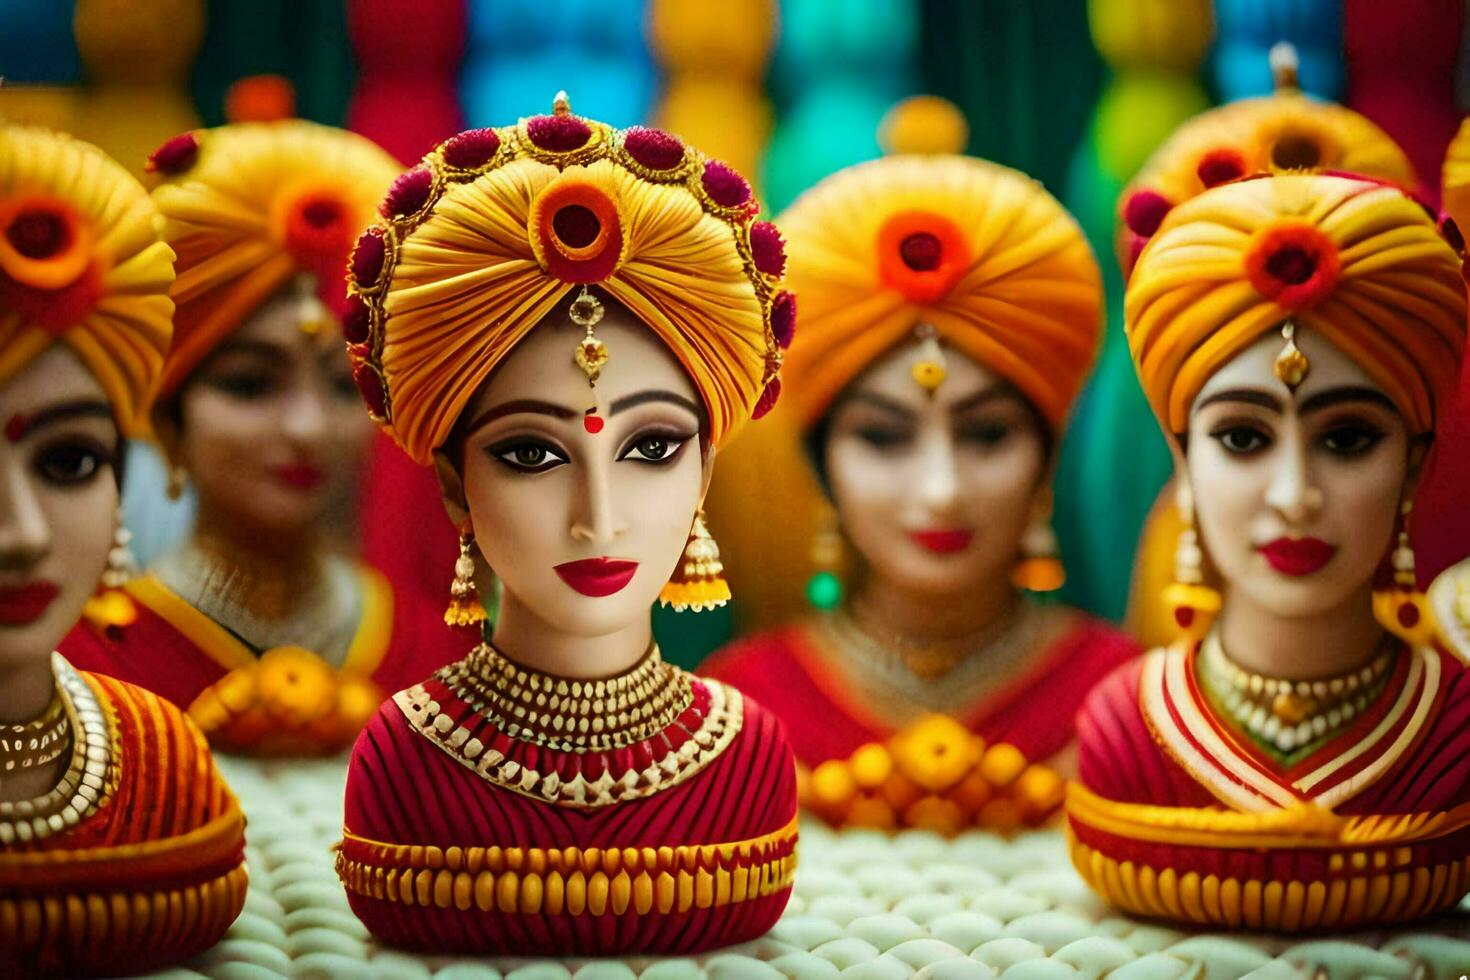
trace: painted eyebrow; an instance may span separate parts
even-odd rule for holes
[[[105,402],[92,399],[87,399],[62,403],[48,407],[31,415],[16,414],[4,426],[4,434],[10,442],[17,443],[39,428],[71,419],[99,417],[113,421],[113,409]]]
[[[685,409],[698,418],[700,414],[700,407],[689,399],[670,391],[651,389],[630,394],[613,401],[609,409],[610,416],[644,404],[653,403],[668,403]]]
[[[950,415],[959,415],[993,401],[1009,399],[1020,400],[1019,392],[1011,385],[1002,383],[981,390],[960,400],[950,407]]]
[[[1276,396],[1263,390],[1241,388],[1222,391],[1206,398],[1195,407],[1196,412],[1212,404],[1223,402],[1242,402],[1259,406],[1280,413],[1284,411],[1284,405]]]
[[[1376,390],[1360,386],[1347,386],[1330,389],[1313,395],[1302,402],[1299,408],[1301,414],[1318,411],[1344,403],[1364,403],[1375,404],[1397,413],[1397,408],[1387,396]]]
[[[520,399],[503,403],[486,411],[472,421],[464,430],[467,436],[490,422],[505,416],[524,413],[546,415],[559,419],[568,420],[583,414],[554,403],[532,399]]]
[[[862,402],[886,412],[912,419],[914,413],[910,408],[898,402],[875,393],[860,391],[856,391],[847,396],[846,400],[856,402]]]

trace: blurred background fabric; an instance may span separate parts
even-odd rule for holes
[[[261,74],[286,78],[297,116],[361,131],[408,164],[461,128],[505,124],[549,109],[555,91],[567,90],[575,110],[620,127],[641,123],[664,127],[751,177],[768,218],[836,169],[881,155],[879,128],[898,102],[921,92],[942,96],[961,110],[964,151],[1021,169],[1058,194],[1082,224],[1105,272],[1109,315],[1106,342],[1059,451],[1055,523],[1069,577],[1062,598],[1117,621],[1126,615],[1140,531],[1168,481],[1170,461],[1134,378],[1120,324],[1122,283],[1112,248],[1118,194],[1149,154],[1182,121],[1212,104],[1270,91],[1269,49],[1283,39],[1297,47],[1302,88],[1360,110],[1404,144],[1429,200],[1438,200],[1440,162],[1466,106],[1465,3],[1459,0],[982,0],[210,0],[0,0],[0,119],[49,125],[95,142],[140,175],[150,150],[177,132],[224,122],[236,81]],[[669,658],[688,666],[741,630],[773,625],[801,613],[811,534],[823,506],[777,420],[771,427],[751,426],[722,456],[710,502],[710,524],[724,551],[736,601],[715,615],[657,614],[656,628]],[[453,560],[452,530],[440,520],[422,537],[404,507],[442,513],[431,477],[406,469],[387,444],[376,449],[348,524],[394,525],[367,546],[370,553],[420,552],[404,564],[430,592],[447,587]],[[1470,479],[1470,431],[1448,430],[1418,508],[1419,524],[1452,529],[1417,541],[1424,571],[1439,570],[1470,547],[1463,488]],[[188,525],[190,504],[163,500],[164,467],[136,446],[125,505],[141,558],[158,553]]]

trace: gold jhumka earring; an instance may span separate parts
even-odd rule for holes
[[[718,546],[708,530],[705,515],[702,508],[696,515],[679,564],[670,579],[659,592],[660,605],[672,607],[676,612],[689,611],[708,611],[724,605],[732,598],[729,586],[723,575],[723,567]]]
[[[1408,531],[1408,521],[1412,508],[1412,500],[1403,500],[1397,522],[1396,543],[1390,557],[1393,584],[1390,588],[1375,589],[1373,593],[1373,613],[1378,622],[1388,631],[1414,647],[1430,645],[1434,642],[1435,628],[1427,598],[1417,585],[1416,562]]]
[[[1192,495],[1186,482],[1180,477],[1176,497],[1176,505],[1183,525],[1178,538],[1175,555],[1175,581],[1165,588],[1163,595],[1164,601],[1181,636],[1193,640],[1203,639],[1221,607],[1221,597],[1218,591],[1205,585],[1203,555],[1194,525]]]
[[[475,564],[473,553],[474,538],[472,532],[461,532],[459,538],[459,552],[455,565],[455,574],[450,588],[451,600],[444,616],[445,623],[452,626],[464,626],[477,624],[486,620],[487,613],[479,598],[474,580]]]

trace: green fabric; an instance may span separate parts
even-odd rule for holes
[[[260,74],[282,74],[296,89],[297,116],[332,125],[342,125],[356,77],[346,25],[346,3],[341,0],[209,0],[205,40],[193,73],[191,89],[202,121],[209,126],[223,124],[225,93],[238,78]]]

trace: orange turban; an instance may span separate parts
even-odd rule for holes
[[[89,144],[47,130],[0,124],[0,380],[10,378],[53,343],[65,343],[97,378],[114,409],[119,428],[126,437],[146,432],[148,394],[161,368],[170,337],[172,252],[159,238],[157,213],[144,188],[123,167]]]
[[[235,123],[173,137],[151,156],[147,168],[159,181],[152,194],[165,219],[164,236],[177,252],[175,337],[158,391],[159,398],[171,394],[213,349],[277,292],[302,272],[314,275],[321,300],[338,316],[345,311],[344,270],[355,235],[375,218],[375,207],[399,168],[392,157],[365,138],[352,133],[299,120]]]
[[[1289,79],[1278,79],[1278,91],[1270,96],[1240,100],[1206,111],[1183,124],[1152,155],[1120,198],[1118,244],[1119,260],[1126,274],[1168,211],[1209,188],[1246,176],[1293,171],[1324,171],[1353,173],[1413,189],[1418,181],[1406,154],[1383,129],[1353,110],[1303,94]]]
[[[786,372],[804,427],[816,423],[843,387],[922,324],[931,324],[942,339],[1013,383],[1055,429],[1060,427],[1095,357],[1102,313],[1102,290],[1098,265],[1077,223],[1039,183],[1015,171],[985,161],[959,156],[897,156],[860,164],[834,174],[798,199],[779,220],[791,248],[790,283],[801,299],[801,338],[787,355]]]
[[[523,119],[517,126],[467,131],[444,142],[395,182],[381,209],[384,218],[362,236],[354,252],[350,286],[356,305],[347,330],[357,380],[372,413],[410,456],[423,464],[442,445],[474,392],[523,337],[578,285],[596,284],[656,333],[689,372],[708,409],[711,443],[718,446],[746,417],[763,415],[779,392],[780,341],[789,337],[795,304],[778,289],[785,253],[773,226],[753,220],[757,208],[742,177],[663,132],[639,127],[622,132],[574,115],[560,96],[553,115]]]
[[[1320,332],[1364,369],[1398,407],[1413,432],[1430,431],[1454,394],[1465,345],[1467,304],[1460,259],[1422,206],[1395,187],[1343,176],[1290,174],[1241,181],[1211,189],[1172,210],[1140,256],[1125,295],[1125,315],[1129,343],[1142,385],[1157,416],[1171,433],[1185,432],[1192,403],[1209,377],[1264,334],[1289,320]]]

